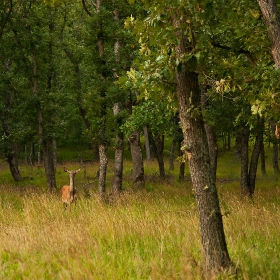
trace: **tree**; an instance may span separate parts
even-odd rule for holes
[[[198,69],[199,48],[197,44],[198,36],[195,31],[195,27],[201,26],[194,15],[197,10],[197,6],[191,4],[169,3],[156,2],[151,5],[147,5],[147,17],[143,22],[138,19],[135,23],[133,18],[128,19],[127,26],[133,25],[135,34],[141,34],[139,40],[141,44],[140,52],[143,56],[144,61],[139,64],[139,72],[135,77],[140,77],[141,83],[139,90],[144,89],[151,97],[153,92],[160,94],[159,88],[163,87],[162,94],[166,99],[172,96],[172,90],[175,90],[178,102],[178,107],[184,139],[184,144],[182,148],[187,157],[193,186],[195,192],[200,222],[205,274],[208,277],[217,274],[222,270],[230,267],[231,263],[227,249],[217,191],[210,160],[208,145],[201,108],[201,104]],[[164,87],[167,83],[171,88]],[[149,88],[144,86],[149,84]]]

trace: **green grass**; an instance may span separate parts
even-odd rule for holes
[[[167,180],[159,180],[156,161],[144,164],[147,177],[146,191],[132,191],[132,167],[130,161],[125,161],[124,180],[124,194],[117,200],[106,203],[100,201],[97,194],[97,181],[95,177],[98,166],[95,162],[87,163],[87,173],[79,172],[75,178],[79,196],[76,208],[64,212],[58,192],[50,195],[46,190],[43,169],[22,166],[23,173],[29,174],[34,180],[26,180],[17,184],[12,181],[5,163],[0,165],[0,279],[141,279],[203,279],[199,227],[195,201],[188,172],[186,181],[180,182],[177,178],[179,162],[176,162],[174,171],[167,171]],[[277,178],[271,173],[271,166],[267,166],[269,175],[264,177],[259,173],[254,201],[240,197],[239,182],[239,163],[230,152],[219,157],[217,186],[219,193],[227,242],[230,255],[237,268],[237,275],[234,279],[280,279],[280,240],[279,236],[280,224],[280,189]],[[70,180],[63,170],[63,165],[58,165],[56,177],[59,188]],[[109,162],[107,184],[109,190],[113,174],[113,163]],[[68,169],[79,167],[74,163],[65,163]],[[220,279],[232,279],[231,275],[223,275]]]

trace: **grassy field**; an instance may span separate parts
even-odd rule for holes
[[[58,193],[50,194],[45,190],[44,173],[42,169],[21,166],[24,176],[34,178],[17,184],[13,183],[6,164],[0,164],[0,279],[123,279],[203,279],[202,272],[200,236],[196,206],[191,184],[187,170],[186,179],[183,183],[177,179],[178,162],[174,171],[169,171],[166,180],[162,181],[158,177],[156,162],[145,163],[145,170],[147,175],[146,190],[136,192],[131,190],[132,168],[130,161],[126,161],[124,175],[124,194],[117,200],[106,203],[101,202],[97,195],[97,181],[95,175],[98,167],[96,162],[88,163],[85,175],[82,171],[76,175],[76,186],[79,192],[79,197],[76,207],[69,211],[64,211]],[[254,200],[245,199],[240,196],[239,185],[239,163],[231,153],[220,156],[219,161],[217,186],[219,193],[221,206],[224,217],[225,232],[230,255],[237,268],[237,276],[223,275],[220,279],[280,279],[280,195],[279,178],[274,176],[270,165],[267,166],[268,176],[258,175],[256,192]],[[68,184],[69,178],[63,170],[63,165],[57,167],[57,181],[59,188],[64,184]],[[112,161],[108,169],[108,187],[110,186],[113,172]],[[67,168],[77,168],[80,164],[66,163]]]

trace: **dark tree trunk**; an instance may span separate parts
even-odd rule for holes
[[[227,140],[228,138],[227,145],[227,150],[229,151],[231,148],[231,134],[232,133],[228,132],[228,135]]]
[[[273,122],[271,122],[271,128],[273,137],[272,142],[273,140],[273,160],[272,158],[273,164],[274,174],[276,175],[280,173],[279,165],[278,161],[279,155],[278,157],[279,151],[279,145],[274,133],[275,132],[276,124]]]
[[[18,149],[16,144],[11,144],[11,147],[7,155],[7,159],[9,166],[11,174],[15,182],[16,181],[22,181],[23,179],[19,171],[18,166]]]
[[[185,162],[183,161],[180,162],[179,175],[179,180],[184,180],[185,174]],[[181,149],[181,143],[178,143],[178,153],[179,157],[182,157],[183,155],[183,153]]]
[[[56,184],[54,160],[53,145],[53,139],[46,139],[48,140],[43,140],[43,148],[42,146],[43,156],[44,165],[46,176],[47,186],[50,192],[57,188]]]
[[[141,148],[140,143],[140,133],[137,131],[130,136],[128,140],[130,144],[131,153],[132,159],[134,176],[133,183],[133,187],[136,188],[140,188],[144,187],[145,183],[144,172],[143,160]]]
[[[43,114],[40,102],[37,104],[38,124],[38,132],[39,144],[42,148],[43,154],[44,166],[46,174],[47,188],[48,186],[49,191],[53,191],[56,187],[55,171],[54,167],[53,148],[53,139],[49,139],[44,135]],[[35,51],[34,49],[33,58],[33,74],[32,83],[33,87],[32,88],[34,96],[38,98],[37,71],[37,64]]]
[[[151,156],[151,152],[150,145],[149,136],[148,129],[146,126],[143,128],[145,139],[145,143],[146,157],[147,161],[150,161],[152,159]]]
[[[248,172],[249,160],[249,149],[248,145],[249,143],[250,129],[248,125],[244,125],[242,129],[241,130],[240,139],[241,147],[240,145],[241,155],[241,176],[240,180],[241,192],[244,196],[250,195],[249,182]]]
[[[210,124],[205,124],[205,129],[207,137],[209,149],[210,160],[213,176],[214,180],[216,181],[217,162],[218,152],[218,147],[216,141],[216,137],[215,133],[213,129]]]
[[[273,164],[274,174],[276,174],[276,175],[280,173],[278,160],[279,154],[279,144],[277,143],[273,143]]]
[[[187,63],[181,62],[176,74],[177,88],[176,88],[179,106],[180,119],[184,136],[184,144],[183,148],[188,160],[189,168],[197,203],[200,224],[200,228],[202,243],[204,267],[205,276],[208,279],[219,273],[224,269],[228,269],[231,265],[226,243],[221,213],[217,191],[210,160],[208,144],[202,116],[200,92],[198,81],[198,74],[192,70],[192,60]],[[186,24],[186,19],[178,15],[174,14],[173,19],[174,28],[178,28],[176,34],[179,44],[175,49],[177,58],[180,62],[183,55],[192,51],[193,45],[190,43],[188,35],[185,34]]]
[[[257,172],[258,163],[258,159],[261,152],[263,141],[264,121],[263,119],[259,119],[258,126],[256,130],[256,137],[254,147],[252,153],[250,164],[249,175],[249,187],[251,197],[254,193],[255,189],[255,184]]]
[[[10,127],[9,123],[11,122],[11,115],[10,115],[12,104],[13,90],[10,81],[8,81],[7,84],[7,89],[8,87],[6,98],[5,106],[2,106],[5,108],[3,112],[0,112],[1,114],[1,119],[2,127],[5,137],[3,137],[6,153],[7,161],[9,165],[10,171],[14,181],[19,181],[23,180],[18,167],[18,148],[16,144],[12,138],[13,138],[10,131]],[[10,70],[10,65],[6,65],[6,70],[7,74]]]
[[[165,171],[163,155],[164,145],[164,136],[162,135],[153,136],[151,132],[149,136],[153,153],[155,156],[157,160],[159,168],[159,174],[161,178],[164,178],[165,176]]]
[[[177,141],[176,138],[173,138],[171,145],[169,159],[169,170],[174,170],[174,155]]]
[[[266,165],[265,154],[264,143],[262,139],[261,148],[261,167],[262,175],[265,175],[263,176],[267,175],[266,169]]]
[[[123,153],[124,147],[123,143],[124,137],[122,132],[117,128],[116,138],[115,149],[115,166],[113,183],[112,192],[118,194],[122,192],[122,187],[123,167]],[[116,103],[114,107],[114,114],[116,118],[119,113],[120,108],[118,103]]]

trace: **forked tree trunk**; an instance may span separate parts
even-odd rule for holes
[[[213,177],[214,181],[216,182],[217,159],[218,155],[218,148],[216,140],[216,136],[212,126],[209,123],[205,122],[204,121],[204,125],[207,137],[209,149],[210,161],[212,169]],[[207,89],[205,85],[202,86],[201,96],[202,108],[205,109],[209,106],[207,99],[206,92],[207,94]]]
[[[9,124],[11,120],[11,116],[10,114],[12,105],[13,93],[12,85],[11,85],[9,81],[7,84],[8,88],[6,95],[6,99],[5,106],[3,106],[4,110],[1,114],[1,119],[2,127],[5,137],[3,137],[6,153],[7,161],[9,165],[10,171],[14,181],[19,181],[23,180],[18,167],[18,147],[14,141],[11,136],[10,128]],[[8,64],[5,69],[8,74],[10,70],[10,65]]]
[[[11,174],[15,182],[16,181],[22,181],[23,179],[20,173],[18,166],[18,149],[16,144],[11,144],[11,147],[7,155],[7,159],[9,166]]]
[[[203,255],[204,267],[204,272],[207,279],[215,275],[219,274],[221,270],[228,269],[231,265],[226,243],[219,201],[210,161],[209,150],[202,116],[201,107],[200,91],[198,81],[198,74],[188,67],[186,63],[181,62],[180,67],[177,71],[176,75],[177,85],[177,94],[179,106],[180,119],[184,136],[184,151],[188,159],[188,163],[198,208]],[[192,51],[193,44],[190,44],[188,35],[185,35],[186,23],[186,19],[174,13],[173,22],[175,28],[181,28],[181,30],[176,32],[176,36],[180,44],[175,48],[177,59],[180,61],[183,55]],[[188,64],[192,64],[191,60]]]
[[[145,183],[144,172],[143,160],[141,148],[140,143],[140,135],[139,131],[137,131],[131,135],[128,139],[128,140],[130,144],[131,153],[133,166],[134,179],[133,180],[133,187],[136,188],[140,188],[144,187]]]
[[[164,145],[164,135],[156,135],[155,138],[151,132],[149,136],[153,153],[155,156],[157,160],[159,168],[159,176],[162,178],[166,177],[165,176],[165,171],[163,155]]]

